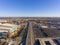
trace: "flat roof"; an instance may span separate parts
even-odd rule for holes
[[[6,23],[2,24],[0,22],[0,30],[4,30],[2,31],[7,30],[11,32],[15,31],[18,26],[19,25],[11,24]]]
[[[17,25],[13,25],[11,29],[10,27],[10,31],[13,32],[18,26]]]

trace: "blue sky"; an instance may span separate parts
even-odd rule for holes
[[[0,17],[13,17],[11,16],[16,17],[60,17],[60,0],[0,0]]]

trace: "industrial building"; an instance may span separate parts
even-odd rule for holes
[[[60,45],[60,38],[58,37],[56,38],[37,38],[35,39],[35,43],[33,44],[38,45]]]
[[[19,30],[18,25],[14,24],[4,23],[0,23],[0,37],[4,37],[4,35],[10,37],[16,34]]]

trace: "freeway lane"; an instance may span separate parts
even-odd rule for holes
[[[34,37],[32,27],[32,22],[29,22],[29,26],[28,33],[26,41],[26,45],[34,45]]]
[[[32,27],[32,22],[27,22],[27,26],[25,30],[24,34],[22,38],[22,40],[19,45],[22,43],[22,45],[34,45],[34,37]]]
[[[21,45],[22,42],[22,45],[26,45],[26,40],[28,31],[29,23],[28,21],[27,23],[27,28],[26,26],[25,31],[23,35],[22,40],[18,45]]]

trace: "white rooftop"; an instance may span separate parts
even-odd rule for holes
[[[0,18],[0,22],[7,22],[7,20],[1,19]]]
[[[17,30],[15,29],[19,26],[14,24],[4,23],[5,24],[0,23],[0,33],[3,29],[3,31],[6,30],[4,31],[8,30],[6,31],[10,30],[8,31],[13,32],[15,30]]]
[[[41,25],[42,28],[48,28],[48,26],[45,26]]]

